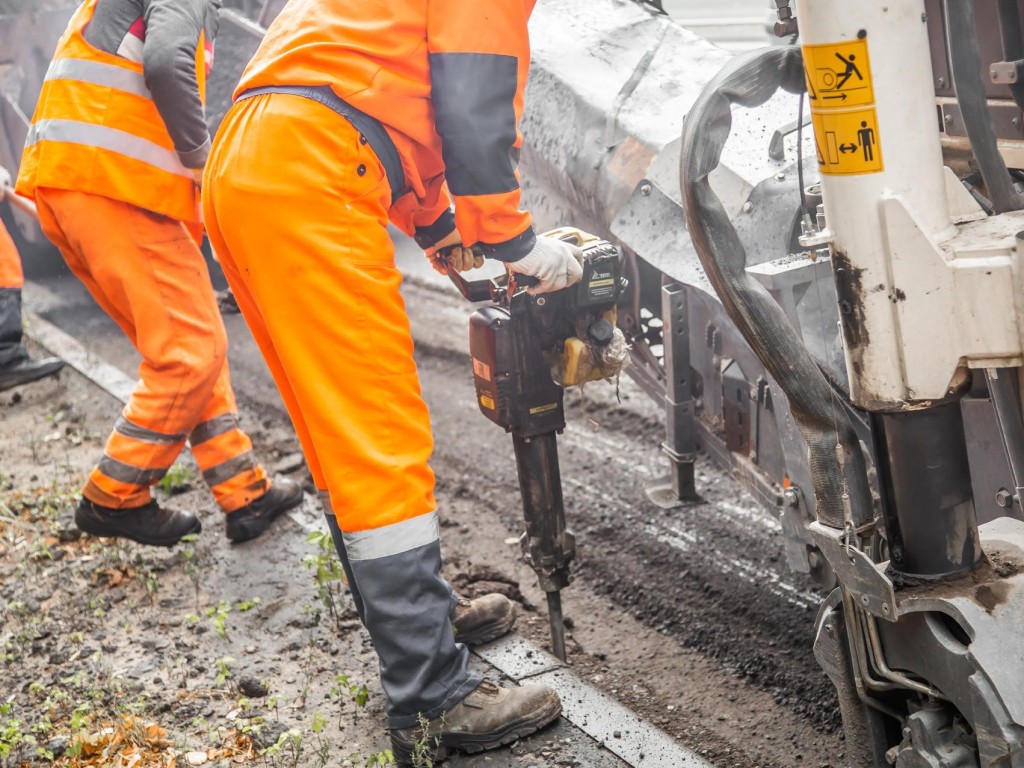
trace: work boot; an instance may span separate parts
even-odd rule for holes
[[[399,765],[419,768],[445,760],[455,751],[476,753],[506,745],[535,732],[557,718],[561,711],[561,703],[557,694],[546,685],[536,684],[513,688],[502,688],[485,678],[479,686],[457,705],[440,716],[412,727],[390,731],[392,750]]]
[[[471,600],[460,597],[451,615],[451,622],[457,642],[470,646],[482,645],[503,636],[511,631],[516,621],[515,604],[509,598],[497,593],[492,593]]]
[[[303,498],[303,492],[300,484],[290,479],[282,478],[274,480],[269,491],[258,499],[245,506],[227,514],[226,529],[228,539],[235,543],[241,543],[258,537],[266,530],[277,516],[301,503]]]
[[[56,374],[65,366],[64,361],[56,357],[50,357],[37,360],[29,358],[24,358],[0,368],[0,391],[8,389]]]
[[[80,502],[74,516],[76,526],[82,531],[98,537],[125,538],[147,545],[170,547],[178,543],[184,535],[200,533],[201,523],[192,513],[161,508],[154,500],[141,507],[118,509],[106,507],[83,498]]]

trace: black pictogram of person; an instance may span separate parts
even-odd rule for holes
[[[875,133],[873,129],[868,127],[866,121],[861,121],[860,125],[861,127],[857,134],[858,144],[862,147],[865,162],[869,162],[873,161],[873,146],[875,142]]]
[[[856,55],[851,53],[848,58],[836,51],[835,55],[845,66],[844,71],[839,74],[839,78],[835,90],[841,90],[850,78],[855,74],[859,80],[863,81],[863,77],[859,69],[855,63]]]

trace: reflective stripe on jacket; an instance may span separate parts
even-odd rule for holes
[[[17,181],[17,192],[34,198],[36,188],[68,189],[100,195],[190,223],[200,221],[198,197],[190,168],[202,168],[210,147],[204,112],[207,69],[212,61],[212,39],[216,31],[217,0],[86,0],[73,16],[48,69],[27,138]]]
[[[242,78],[236,95],[257,88],[286,85],[331,86],[341,99],[385,125],[401,156],[408,193],[393,202],[390,219],[409,234],[429,232],[455,200],[455,221],[466,244],[480,243],[489,256],[512,261],[528,253],[535,241],[530,215],[520,209],[521,195],[516,167],[522,139],[518,129],[529,66],[528,19],[536,0],[491,0],[482,3],[459,0],[366,0],[356,3],[291,0],[274,22]]]

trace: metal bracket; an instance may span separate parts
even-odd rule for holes
[[[774,33],[776,37],[783,38],[798,35],[798,26],[796,17],[794,16],[790,7],[790,0],[775,0],[778,21],[774,24]]]
[[[1005,61],[995,62],[990,65],[990,78],[992,83],[997,84],[1014,84],[1021,80],[1024,73],[1024,60],[1015,60],[1013,61]]]
[[[872,615],[893,623],[897,618],[897,611],[894,585],[878,564],[874,563],[864,552],[847,545],[846,531],[826,526],[816,521],[808,526],[816,543],[836,575],[840,584],[854,597],[858,606]]]
[[[661,448],[670,459],[670,476],[645,488],[647,496],[653,503],[667,510],[700,499],[695,482],[696,423],[691,381],[687,290],[685,286],[673,282],[662,287],[662,305],[666,422],[666,438]]]

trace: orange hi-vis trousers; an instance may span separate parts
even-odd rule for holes
[[[205,480],[222,509],[229,513],[263,496],[271,486],[265,470],[255,459],[249,437],[238,428],[236,401],[230,383],[226,356],[227,338],[210,279],[195,234],[183,223],[109,198],[76,191],[36,189],[36,201],[43,231],[61,252],[73,273],[84,283],[97,302],[127,335],[143,358],[139,371],[140,379],[107,442],[103,459],[89,476],[82,495],[97,504],[120,509],[142,506],[151,500],[150,487],[163,477],[188,441]]]
[[[468,649],[456,642],[449,619],[456,597],[441,575],[439,520],[434,497],[434,477],[428,463],[433,447],[429,415],[419,387],[409,320],[400,291],[401,280],[387,228],[392,193],[383,168],[367,138],[328,106],[298,95],[275,93],[244,98],[227,113],[212,149],[204,179],[204,211],[208,234],[240,307],[283,396],[317,486],[329,499],[324,510],[337,521],[336,543],[358,611],[378,653],[389,728],[405,728],[449,710],[479,684],[480,675],[469,668]]]
[[[0,288],[19,289],[23,287],[24,280],[19,253],[11,237],[2,223],[0,223]]]
[[[321,104],[295,96],[275,95],[249,98],[233,106],[231,120],[225,120],[208,162],[204,208],[208,235],[241,310],[271,370],[294,425],[317,487],[328,490],[342,532],[371,531],[436,511],[433,473],[427,464],[433,448],[429,414],[418,383],[410,326],[400,291],[401,275],[394,263],[394,249],[387,230],[391,191],[380,162],[352,125]],[[288,147],[288,169],[277,166],[282,147]],[[301,140],[294,134],[296,124],[304,126]]]

